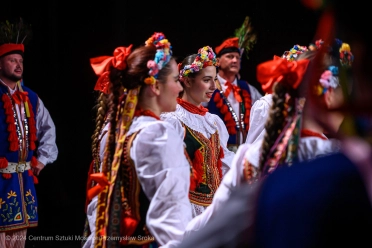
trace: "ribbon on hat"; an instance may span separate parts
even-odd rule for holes
[[[274,60],[269,61],[262,63],[257,66],[257,80],[261,83],[263,91],[268,93],[272,93],[273,85],[277,82],[285,83],[295,89],[298,87],[306,71],[308,65],[310,61],[305,59],[297,61],[288,61],[285,59],[278,59],[274,58]]]
[[[102,92],[108,94],[109,78],[109,69],[111,65],[115,68],[119,70],[123,70],[127,67],[126,60],[130,53],[131,53],[132,45],[126,47],[117,47],[114,51],[113,56],[102,56],[90,59],[91,66],[96,74],[99,77],[95,86],[94,89]]]
[[[235,99],[240,103],[242,102],[242,99],[240,93],[240,88],[236,85],[233,84],[228,81],[225,82],[225,86],[227,86],[227,87],[225,91],[225,94],[227,98],[228,96],[229,95],[231,91],[233,91]]]
[[[239,38],[235,37],[227,39],[221,44],[222,45],[216,47],[215,50],[216,54],[219,54],[222,49],[225,48],[230,47],[234,47],[239,48]]]

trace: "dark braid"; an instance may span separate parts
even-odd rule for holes
[[[270,109],[269,119],[266,122],[265,127],[266,131],[262,145],[262,148],[259,165],[259,171],[262,172],[264,165],[268,158],[267,156],[269,155],[271,147],[273,146],[277,138],[282,130],[285,123],[285,118],[284,114],[285,110],[285,102],[287,90],[286,87],[279,83],[275,87],[274,92],[272,96],[273,103]]]
[[[92,136],[91,135],[92,143],[92,153],[94,161],[94,172],[98,172],[99,170],[100,165],[99,152],[99,138],[100,134],[105,122],[107,113],[107,95],[101,92],[100,91],[96,106],[93,108],[96,109],[96,117],[95,122],[96,124],[94,132]]]
[[[110,123],[110,127],[108,132],[104,156],[104,159],[102,167],[102,172],[106,173],[111,170],[111,165],[115,149],[116,137],[116,132],[118,109],[120,96],[122,95],[122,90],[121,75],[122,71],[120,71],[114,68],[111,68],[110,75],[110,79],[111,83],[110,88],[110,93],[108,101],[108,114],[109,112],[108,120]]]

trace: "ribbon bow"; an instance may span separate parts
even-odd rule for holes
[[[242,102],[242,99],[240,93],[241,90],[240,89],[238,86],[231,83],[227,81],[225,82],[225,86],[227,86],[227,87],[225,91],[225,94],[227,98],[228,96],[229,95],[231,91],[233,91],[235,99],[240,103]]]
[[[286,59],[278,58],[274,58],[274,60],[269,61],[262,63],[257,66],[257,80],[261,83],[263,91],[267,93],[272,93],[273,85],[277,82],[285,83],[295,89],[299,86],[306,71],[308,65],[310,61],[305,59],[297,61],[287,61]]]
[[[95,86],[93,90],[98,90],[106,94],[108,93],[109,79],[109,69],[111,65],[115,68],[119,70],[124,70],[127,66],[126,62],[126,58],[128,57],[131,52],[132,45],[126,47],[117,47],[114,51],[113,56],[102,56],[90,59],[91,66],[96,74],[99,77]]]
[[[21,102],[26,103],[24,102],[28,102],[27,101],[28,92],[22,91],[17,91],[19,90],[15,91],[12,95],[12,97],[15,103],[17,104],[21,104]]]

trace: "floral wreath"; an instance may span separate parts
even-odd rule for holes
[[[336,44],[341,48],[339,48],[339,52],[340,62],[343,67],[351,66],[354,59],[354,55],[351,53],[351,49],[349,44],[347,43],[345,43],[341,40],[336,38],[335,40]],[[315,44],[310,44],[309,49],[312,50],[317,50],[321,48],[325,42],[321,39],[318,40],[316,40]]]
[[[301,46],[297,44],[298,45],[294,45],[289,51],[285,51],[282,56],[282,58],[284,58],[289,61],[292,61],[296,59],[298,55],[309,50],[306,46]]]
[[[325,93],[329,88],[336,88],[340,85],[338,75],[339,75],[339,71],[337,66],[329,66],[328,69],[323,72],[319,80],[320,85],[317,85],[316,89],[316,93],[317,95],[321,95]]]
[[[188,65],[184,66],[184,68],[180,70],[180,80],[182,81],[183,78],[188,76],[190,73],[194,73],[208,66],[218,66],[216,55],[211,47],[207,46],[201,47],[198,51],[196,58],[194,60],[191,65]]]
[[[153,84],[155,83],[158,76],[159,71],[170,61],[172,55],[171,44],[166,38],[163,33],[157,32],[156,32],[145,42],[146,46],[155,46],[157,49],[154,60],[150,60],[147,62],[147,66],[150,70],[149,69],[149,74],[150,76],[143,81],[147,84]]]

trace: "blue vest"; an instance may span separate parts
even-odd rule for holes
[[[0,199],[2,199],[0,211],[0,232],[8,231],[37,226],[38,222],[37,197],[34,185],[34,179],[31,170],[26,170],[21,173],[11,173],[11,178],[5,178],[1,172],[0,175]],[[0,158],[4,157],[10,162],[19,163],[18,155],[19,151],[9,151],[10,142],[8,140],[9,135],[8,126],[6,122],[6,116],[4,107],[4,103],[1,97],[0,99]],[[29,106],[33,111],[36,124],[36,118],[38,99],[38,95],[28,88],[23,86],[24,91],[28,92],[28,97],[32,106]],[[9,92],[7,87],[1,84],[0,87],[0,97]],[[29,150],[27,155],[26,162],[30,161],[34,152]]]
[[[18,151],[10,151],[9,148],[10,143],[9,143],[8,139],[9,135],[9,131],[7,130],[8,126],[6,122],[6,116],[4,107],[4,103],[1,99],[0,102],[0,159],[2,156],[6,158],[8,162],[19,162],[18,159]],[[34,115],[34,119],[36,116],[37,106],[38,102],[38,98],[37,94],[28,88],[24,86],[23,87],[24,91],[28,92],[28,96],[30,100],[32,107],[32,108]],[[1,97],[8,92],[8,87],[5,86],[1,84],[0,87],[0,97]],[[33,154],[33,151],[29,151],[28,154],[26,161],[30,161]],[[35,124],[36,122],[36,118],[35,120]]]
[[[224,116],[220,111],[220,110],[216,105],[215,101],[214,100],[216,94],[220,94],[220,92],[219,90],[215,90],[209,103],[208,102],[208,107],[207,107],[210,113],[218,115],[222,120],[224,120]],[[237,85],[240,87],[241,91],[247,91],[249,96],[251,95],[248,83],[244,80],[237,80]],[[237,134],[229,134],[228,144],[235,144],[240,145],[238,144],[237,143]],[[247,112],[249,114],[250,109],[244,109],[244,113],[246,116]],[[240,94],[243,101],[244,104],[244,98],[243,94]],[[224,105],[228,105],[227,104],[225,100],[223,101]],[[239,131],[236,126],[235,128],[237,132]],[[248,125],[248,123],[245,123],[245,125]]]

